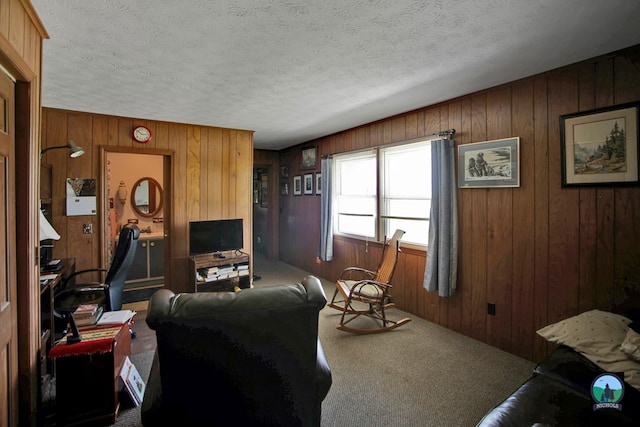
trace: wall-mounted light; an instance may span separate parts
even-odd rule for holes
[[[69,156],[72,158],[76,158],[81,156],[84,154],[84,150],[80,147],[73,141],[69,140],[67,144],[65,145],[49,147],[41,149],[40,154],[41,157],[47,151],[55,149],[68,148],[70,152]]]
[[[120,181],[120,183],[117,192],[117,198],[123,206],[126,202],[127,196],[127,189],[125,184],[124,181]]]

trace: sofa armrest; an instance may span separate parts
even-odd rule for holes
[[[173,298],[176,295],[168,289],[160,289],[151,296],[147,310],[146,321],[150,328],[155,330],[157,324],[166,318],[169,314]]]
[[[318,398],[320,401],[325,398],[332,384],[332,380],[331,371],[322,346],[319,338],[318,337],[317,344],[316,377],[317,381],[316,385]]]
[[[540,376],[544,376],[574,389],[586,396],[591,398],[591,386],[596,377],[605,371],[580,353],[565,345],[560,345],[543,361],[534,368],[534,374]],[[624,394],[623,403],[630,407],[636,407],[640,406],[640,391],[624,382],[625,389]],[[634,410],[637,416],[640,416],[640,410]]]

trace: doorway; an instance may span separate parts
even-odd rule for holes
[[[170,237],[170,224],[172,208],[170,172],[173,152],[151,149],[147,150],[123,149],[116,147],[104,147],[101,159],[101,169],[103,174],[102,203],[101,214],[103,265],[109,265],[119,232],[122,226],[128,223],[136,223],[141,231],[134,260],[127,275],[123,303],[134,303],[147,300],[158,289],[166,286],[169,282],[171,253]]]
[[[269,189],[268,168],[254,168],[253,175],[253,248],[254,256],[268,257],[269,229],[268,219],[269,217]]]

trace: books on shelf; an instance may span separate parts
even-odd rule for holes
[[[120,377],[124,384],[128,394],[135,405],[135,406],[139,406],[142,402],[146,386],[137,369],[128,356],[126,356],[120,373]]]
[[[73,316],[76,326],[80,327],[89,326],[97,324],[103,313],[103,307],[97,306],[95,311],[91,314],[87,316],[80,315],[79,318],[74,311]]]
[[[240,276],[245,276],[249,274],[249,264],[240,264],[238,265],[231,265],[219,267],[217,266],[205,268],[199,268],[197,271],[196,280],[199,282],[210,282],[234,278]]]
[[[101,326],[106,325],[112,325],[129,323],[134,316],[135,316],[136,312],[132,310],[119,310],[117,311],[110,311],[104,312],[95,325]]]

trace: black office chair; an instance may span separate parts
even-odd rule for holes
[[[136,224],[126,224],[121,230],[115,252],[108,270],[95,268],[78,271],[68,276],[64,282],[60,292],[56,293],[54,301],[54,314],[56,318],[56,335],[66,335],[69,323],[72,319],[71,315],[79,305],[95,303],[103,306],[104,311],[115,311],[121,309],[125,282],[128,270],[134,258],[140,231]],[[107,272],[104,282],[78,283],[68,285],[75,282],[77,275],[98,272]]]

